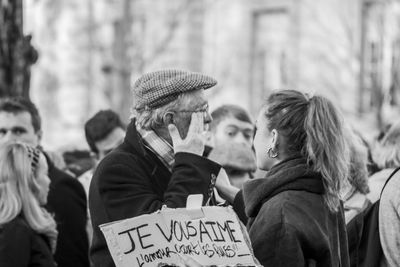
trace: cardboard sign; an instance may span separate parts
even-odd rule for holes
[[[100,227],[106,239],[109,250],[117,267],[140,266],[140,267],[161,266],[165,264],[173,265],[180,262],[180,255],[190,256],[202,265],[233,266],[258,266],[249,248],[248,237],[241,225],[234,211],[229,207],[202,207],[201,209],[193,210],[184,208],[176,209],[164,209],[155,213],[101,225]]]

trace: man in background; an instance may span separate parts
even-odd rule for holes
[[[85,129],[85,136],[90,149],[94,156],[95,166],[77,178],[82,184],[87,194],[88,194],[90,184],[94,170],[98,163],[113,149],[122,143],[125,135],[125,126],[122,122],[118,114],[109,109],[99,111],[86,122],[84,127]]]
[[[94,167],[90,169],[78,177],[78,181],[83,185],[87,198],[88,196],[90,183],[92,179],[94,171],[98,163],[113,149],[122,143],[125,135],[125,125],[121,122],[120,115],[109,109],[99,111],[86,122],[84,127],[85,129],[85,135],[87,142],[94,157]],[[90,213],[88,212],[87,232],[90,244],[93,234],[93,230],[90,219]]]
[[[84,190],[82,186],[78,181],[54,166],[54,165],[46,155],[49,167],[50,189],[48,196],[47,209],[54,214],[58,232],[57,244],[54,257],[59,267],[85,267],[89,266],[88,250],[88,238],[85,230],[87,214],[87,204]],[[18,141],[26,143],[39,148],[42,136],[41,123],[41,119],[38,111],[35,105],[28,100],[18,97],[16,98],[6,98],[0,99],[0,145],[10,141]]]
[[[232,185],[240,189],[241,189],[244,182],[252,178],[252,174],[256,169],[255,155],[252,148],[254,131],[254,125],[247,111],[239,106],[233,105],[224,105],[214,110],[211,114],[213,120],[210,125],[211,135],[210,145],[212,149],[209,154],[208,158],[221,164],[227,172],[229,179]]]

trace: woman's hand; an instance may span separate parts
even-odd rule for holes
[[[230,203],[232,204],[234,200],[236,195],[240,190],[237,188],[231,185],[229,178],[224,168],[221,168],[216,180],[215,186],[217,189],[222,198],[226,200]]]

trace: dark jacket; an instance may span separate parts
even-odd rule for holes
[[[95,266],[115,266],[113,262],[99,225],[114,221],[151,213],[158,210],[164,205],[172,208],[185,207],[188,194],[203,194],[206,201],[210,184],[211,177],[218,174],[220,167],[219,165],[203,157],[188,153],[176,153],[175,162],[171,173],[163,164],[153,152],[143,145],[142,140],[135,128],[133,120],[128,128],[124,142],[104,158],[98,165],[91,182],[89,194],[89,204],[93,228],[93,241],[90,251],[92,260]]]
[[[89,267],[89,257],[88,253],[89,247],[88,239],[86,230],[87,216],[87,204],[86,195],[82,185],[74,178],[55,167],[53,163],[47,158],[49,168],[50,188],[46,207],[50,213],[54,214],[57,225],[58,234],[56,251],[54,257],[59,267]]]
[[[247,226],[255,255],[262,265],[278,267],[289,266],[293,267],[298,266],[343,267],[349,266],[349,260],[344,216],[342,206],[338,212],[331,212],[325,203],[323,197],[324,189],[321,175],[308,170],[306,161],[300,158],[295,158],[280,163],[272,168],[265,178],[248,181],[241,192],[244,201],[245,211],[248,218]],[[239,195],[235,202],[242,196]]]
[[[30,266],[41,267],[55,267],[56,265],[54,261],[48,241],[46,237],[35,232],[21,216],[16,217],[16,218],[0,227],[0,267],[26,267]]]

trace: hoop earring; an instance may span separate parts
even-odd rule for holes
[[[271,147],[269,147],[267,153],[270,158],[276,158],[278,156],[278,152],[273,150],[273,148]]]

